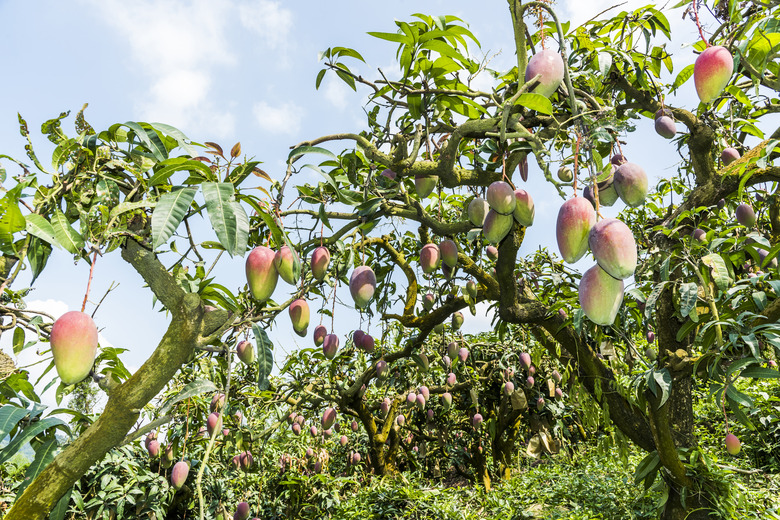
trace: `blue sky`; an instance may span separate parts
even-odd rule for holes
[[[0,49],[4,58],[4,81],[0,83],[0,152],[26,160],[15,114],[22,113],[36,135],[41,123],[67,109],[74,114],[87,102],[87,120],[100,130],[115,122],[133,121],[164,122],[177,127],[195,141],[215,141],[227,148],[241,140],[243,152],[264,162],[264,170],[281,180],[289,147],[303,140],[335,132],[356,132],[363,128],[364,91],[354,92],[329,74],[318,92],[314,87],[318,52],[332,46],[350,46],[360,51],[369,63],[355,68],[367,78],[377,77],[377,68],[394,71],[395,45],[368,37],[367,31],[395,32],[394,19],[409,19],[413,13],[454,14],[469,23],[495,69],[507,69],[514,63],[513,38],[506,2],[427,1],[365,2],[291,2],[228,0],[92,0],[18,2],[0,1]],[[131,367],[140,366],[157,343],[166,326],[165,316],[151,309],[150,293],[141,287],[141,279],[114,253],[98,260],[90,299],[96,302],[114,280],[121,285],[107,297],[96,318],[106,341],[130,350],[123,359]],[[57,251],[28,299],[56,314],[80,308],[90,267],[84,262],[75,265],[68,255]],[[540,179],[538,167],[533,163],[528,188],[536,201],[537,221],[527,234],[521,255],[530,253],[541,245],[554,249],[554,220],[561,201]],[[653,179],[673,174],[678,157],[672,144],[653,133],[649,119],[626,148],[629,158],[642,164]],[[678,38],[670,47],[682,67],[696,59],[687,44],[697,39],[694,24],[681,20],[680,10],[668,15]],[[558,3],[562,19],[581,23],[613,4],[605,1],[565,1]],[[216,273],[224,285],[235,289],[244,283],[243,258],[224,260]],[[279,355],[309,341],[293,336],[285,315],[273,334]],[[489,319],[466,315],[465,331],[475,332],[489,327]],[[34,137],[44,164],[51,151],[47,141]],[[21,365],[40,359],[31,348],[18,360]],[[694,107],[693,82],[680,101]],[[647,3],[631,1],[620,10]],[[9,352],[7,333],[0,345]],[[72,132],[72,115],[64,126]],[[275,293],[281,300],[285,287]],[[619,208],[604,213],[613,217]]]

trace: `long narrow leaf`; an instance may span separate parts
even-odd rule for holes
[[[0,439],[4,439],[18,423],[21,420],[28,415],[29,411],[27,409],[8,404],[0,408]]]
[[[273,345],[264,329],[257,324],[253,324],[253,332],[256,340],[257,348],[258,378],[258,384],[262,389],[267,386],[267,380],[273,369]]]
[[[69,508],[69,504],[70,498],[74,488],[72,487],[62,496],[50,513],[49,520],[64,520],[66,514]],[[162,516],[157,517],[161,518]]]
[[[54,228],[51,223],[47,221],[45,217],[37,214],[30,214],[26,216],[26,228],[27,232],[55,246],[62,250],[62,246],[57,242]]]
[[[235,236],[235,242],[236,246],[235,253],[242,257],[245,255],[247,247],[250,226],[248,216],[242,205],[236,201],[231,201],[232,211],[236,221]]]
[[[168,158],[168,154],[167,149],[157,133],[153,128],[146,128],[141,124],[134,122],[126,122],[124,125],[133,130],[138,138],[149,151],[157,161],[162,161]]]
[[[159,200],[152,215],[152,228],[153,248],[155,249],[166,242],[174,233],[183,219],[197,192],[197,188],[184,188],[162,195]]]
[[[216,233],[219,241],[225,248],[231,256],[237,253],[237,219],[234,206],[230,203],[233,201],[234,187],[232,183],[223,183],[210,182],[202,184],[203,194],[206,202],[209,218]]]
[[[38,448],[35,453],[35,457],[33,461],[28,467],[23,481],[17,492],[17,499],[29,485],[52,461],[59,447],[56,439],[53,435],[52,438],[48,440],[40,446]]]
[[[169,159],[160,163],[162,167],[154,173],[149,181],[149,186],[153,186],[165,183],[167,183],[172,174],[178,171],[194,171],[199,173],[208,178],[212,173],[209,166],[200,161],[178,157],[173,159]]]
[[[198,379],[188,384],[177,394],[166,401],[159,410],[160,415],[164,415],[171,409],[173,405],[185,399],[208,392],[212,392],[217,390],[216,386],[211,381],[203,379]]]
[[[84,241],[80,234],[72,228],[68,221],[66,216],[57,208],[52,216],[52,224],[57,242],[69,252],[75,255],[84,247]]]
[[[150,123],[149,126],[158,131],[174,138],[179,146],[184,150],[192,157],[198,156],[197,150],[190,144],[190,140],[178,129],[170,125],[162,123]]]
[[[7,446],[0,450],[0,465],[8,460],[25,445],[37,435],[49,428],[59,425],[67,425],[61,419],[50,417],[37,422],[33,423],[27,427],[21,432],[16,435]]]

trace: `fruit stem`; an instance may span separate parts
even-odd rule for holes
[[[723,395],[721,400],[721,404],[724,417],[726,434],[727,435],[729,434],[729,430],[728,419],[725,407],[726,395],[727,389],[730,383],[727,375],[727,380],[726,385],[724,385]]]
[[[578,166],[579,150],[582,137],[579,131],[577,133],[577,141],[575,146],[574,161],[574,170],[573,181],[574,197],[577,197]]]
[[[579,111],[576,105],[576,100],[569,70],[566,43],[561,25],[555,12],[549,5],[539,1],[532,1],[525,4],[521,5],[516,14],[514,10],[512,12],[515,17],[520,19],[523,29],[525,26],[522,20],[522,16],[526,8],[538,8],[546,10],[555,23],[561,55],[564,66],[564,81],[568,95],[571,109],[572,118],[576,119]],[[517,47],[518,59],[518,64],[520,64],[521,57],[520,55],[522,50],[523,69],[518,69],[518,83],[525,75],[526,58],[525,55],[525,47],[523,44],[521,48]],[[517,44],[517,23],[515,23],[516,37]]]
[[[698,0],[693,0],[692,5],[695,21],[697,27],[701,38],[705,43],[706,47],[711,47],[708,41],[704,35],[702,27],[699,19],[698,12]]]
[[[91,263],[89,275],[88,282],[85,295],[82,303],[81,312],[83,313],[85,310],[91,288],[91,284],[93,276],[94,268],[96,262],[98,251],[94,250],[93,258]]]

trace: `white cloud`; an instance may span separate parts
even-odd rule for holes
[[[300,129],[301,123],[304,113],[303,109],[299,106],[291,102],[286,102],[282,104],[271,105],[264,101],[256,103],[253,107],[253,113],[260,128],[266,131],[282,134],[294,134]]]
[[[141,75],[148,78],[147,90],[141,90],[137,98],[138,116],[149,121],[161,121],[193,131],[207,130],[214,138],[223,137],[233,131],[234,123],[232,116],[208,100],[213,90],[212,78],[220,67],[231,67],[239,61],[230,47],[227,35],[231,24],[231,16],[235,11],[231,0],[141,0],[129,3],[118,0],[86,0],[106,23],[114,28],[118,37],[129,46],[129,54]]]
[[[342,110],[348,106],[348,96],[355,93],[339,78],[333,74],[329,74],[324,83],[324,87],[320,89],[324,94],[325,98],[335,107]]]
[[[291,11],[282,7],[281,3],[268,0],[261,0],[255,3],[245,3],[238,6],[241,24],[261,36],[267,45],[273,49],[286,42],[293,24],[293,16]]]

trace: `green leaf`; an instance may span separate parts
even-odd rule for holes
[[[68,511],[69,507],[70,498],[74,490],[73,486],[63,495],[52,510],[49,515],[49,520],[64,520],[65,516]]]
[[[367,34],[376,38],[382,39],[387,41],[405,44],[405,45],[409,45],[413,43],[412,38],[404,34],[395,33],[375,32],[368,32]]]
[[[741,377],[758,378],[768,379],[773,378],[780,378],[780,371],[771,368],[765,367],[755,366],[751,366],[742,371],[740,375]]]
[[[644,457],[642,461],[637,466],[634,476],[634,483],[637,484],[653,472],[657,472],[661,464],[660,458],[657,451],[653,451]]]
[[[208,178],[213,175],[210,168],[201,161],[178,157],[158,163],[163,167],[154,172],[148,184],[150,187],[165,183],[167,183],[172,174],[178,171],[188,171],[202,174],[204,177]]]
[[[8,404],[0,408],[0,439],[4,439],[13,429],[18,423],[21,420],[28,415],[29,411],[27,409]]]
[[[109,221],[114,219],[120,215],[127,212],[134,211],[138,209],[145,208],[151,208],[156,206],[156,203],[148,200],[143,200],[135,202],[123,202],[117,205],[112,208],[109,217]]]
[[[682,317],[687,317],[692,309],[696,304],[698,296],[698,285],[692,281],[688,283],[683,283],[680,287],[680,310]]]
[[[739,405],[748,408],[753,408],[753,402],[751,398],[743,393],[737,390],[733,385],[728,385],[726,392],[727,397],[729,398]]]
[[[27,259],[31,266],[32,274],[31,284],[33,284],[44,269],[52,252],[52,247],[47,243],[33,236],[29,243],[27,255]]]
[[[232,257],[238,252],[237,248],[239,236],[235,206],[230,203],[234,201],[234,186],[230,183],[207,182],[202,184],[203,194],[205,199],[209,217],[218,239]],[[248,217],[245,230],[248,234]],[[238,204],[239,209],[243,211]]]
[[[84,241],[80,234],[71,227],[66,216],[59,209],[55,209],[52,219],[52,224],[57,242],[68,252],[75,255],[84,247]]]
[[[311,146],[300,146],[300,147],[293,149],[288,156],[288,162],[297,157],[303,155],[307,153],[317,153],[326,155],[333,159],[338,159],[331,151],[321,147]]]
[[[217,390],[217,388],[212,381],[204,379],[197,379],[187,384],[178,394],[177,394],[166,400],[160,408],[159,413],[161,415],[167,414],[176,403],[194,396],[209,392],[213,392]]]
[[[674,81],[671,87],[672,91],[677,89],[690,79],[693,74],[694,66],[693,64],[689,64],[679,72]]]
[[[256,340],[257,350],[258,378],[258,385],[263,386],[267,385],[267,381],[273,369],[273,345],[268,336],[265,330],[256,323],[254,323],[252,328]]]
[[[541,94],[531,93],[524,93],[519,96],[517,103],[527,108],[547,115],[551,115],[553,111],[552,105],[549,99]]]
[[[667,282],[659,282],[653,289],[647,299],[644,313],[646,318],[650,318],[652,315],[654,310],[655,304],[661,293],[664,287]]]
[[[141,125],[150,126],[145,123],[127,122],[123,124],[133,131],[147,149],[158,162],[162,161],[168,158],[168,151],[160,137],[152,127],[147,128]]]
[[[9,243],[13,241],[12,235],[17,232],[26,228],[26,222],[25,218],[17,204],[17,199],[10,195],[6,195],[0,202],[0,239]]]
[[[166,242],[174,233],[183,219],[197,192],[197,188],[182,188],[163,195],[159,199],[152,215],[152,236],[153,240],[152,247],[155,249]]]
[[[752,334],[742,335],[741,338],[750,349],[753,357],[757,359],[761,357],[759,343],[755,335],[751,333]]]
[[[747,107],[752,107],[752,104],[749,99],[745,94],[742,89],[741,89],[735,85],[730,85],[724,90],[728,93],[735,97],[736,100]]]
[[[274,242],[278,244],[284,241],[282,232],[275,219],[271,214],[267,212],[256,206],[255,208],[258,214],[264,222],[271,232],[274,239]]]
[[[328,69],[321,69],[317,75],[315,83],[315,89],[317,89],[318,90],[321,84],[323,78]]]
[[[669,398],[672,381],[671,375],[667,368],[662,370],[653,372],[653,377],[655,381],[662,390],[662,395],[661,400],[659,404],[659,408],[664,405],[667,399]]]
[[[41,444],[35,452],[35,457],[33,461],[28,467],[25,473],[25,477],[17,493],[17,499],[29,485],[52,461],[59,447],[56,437],[52,435],[52,438]]]
[[[731,284],[731,281],[725,261],[721,256],[715,253],[711,253],[701,259],[703,263],[712,269],[713,278],[716,284],[721,291],[725,292]]]
[[[22,351],[24,347],[25,333],[24,329],[21,327],[16,327],[13,334],[13,340],[12,338],[13,348],[14,354],[18,355],[18,353]]]
[[[236,246],[235,253],[242,257],[245,255],[247,249],[250,226],[248,216],[243,206],[238,201],[231,201],[230,204],[234,216],[236,221],[235,234],[235,242]]]
[[[359,52],[355,50],[350,48],[340,47],[334,47],[332,50],[333,55],[339,57],[346,56],[351,57],[357,59],[365,64],[365,60]]]
[[[62,248],[56,239],[54,227],[52,225],[45,217],[37,214],[30,214],[26,216],[26,228],[27,232],[55,246],[60,249]]]
[[[170,136],[174,138],[179,146],[184,150],[192,157],[199,155],[197,151],[190,143],[191,141],[178,129],[170,125],[161,123],[150,123],[149,126],[154,129],[162,133]]]
[[[0,450],[0,465],[8,460],[18,451],[31,440],[40,433],[50,428],[60,425],[67,426],[65,422],[57,418],[50,417],[34,423],[28,426],[21,432],[16,435],[7,446]]]

